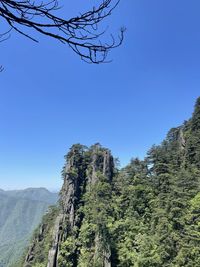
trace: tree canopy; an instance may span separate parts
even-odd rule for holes
[[[72,183],[79,188],[75,192],[73,209],[74,215],[74,224],[70,228],[68,219],[62,223],[61,240],[58,260],[59,266],[88,267],[98,266],[135,267],[200,267],[200,160],[200,97],[196,103],[192,118],[180,126],[169,131],[166,138],[160,145],[151,147],[145,160],[132,159],[130,164],[119,171],[113,166],[109,152],[97,144],[88,149],[80,144],[74,145],[66,157],[67,165],[71,164],[67,172],[64,167],[64,184],[68,185],[61,190],[63,208],[62,213],[67,214],[66,202],[69,198],[68,192]],[[44,262],[36,254],[31,266],[35,267]],[[111,174],[112,179],[108,178]]]

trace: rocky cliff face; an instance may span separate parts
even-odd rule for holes
[[[48,213],[39,229],[26,259],[26,267],[110,267],[139,266],[143,267],[150,266],[164,267],[173,266],[196,267],[200,266],[200,238],[199,234],[200,214],[200,98],[198,98],[192,118],[179,127],[170,129],[164,141],[160,145],[152,147],[144,160],[134,159],[123,169],[117,171],[114,167],[113,157],[108,149],[103,148],[98,144],[88,148],[78,144],[73,146],[66,157],[66,164],[63,170],[64,183],[60,195],[60,207],[58,211]]]
[[[114,171],[114,160],[109,150],[101,147],[98,143],[94,145],[89,149],[79,144],[72,146],[72,147],[66,158],[66,163],[63,170],[63,176],[64,182],[60,194],[60,210],[55,220],[54,225],[51,231],[52,237],[51,246],[48,253],[47,267],[60,267],[59,260],[60,255],[63,256],[62,246],[66,244],[70,238],[74,238],[74,240],[78,240],[83,222],[85,213],[80,211],[85,207],[84,196],[85,195],[92,191],[96,184],[103,178],[107,184],[110,184],[112,180]],[[110,267],[111,250],[110,249],[109,244],[102,246],[103,241],[104,242],[102,234],[97,230],[94,234],[93,240],[91,240],[91,251],[92,260],[95,267],[95,262],[100,259],[102,267]],[[78,264],[81,251],[81,245],[76,245],[70,258],[70,263],[66,262],[66,266],[74,266],[72,267],[82,266]],[[26,258],[25,266],[33,266],[37,261],[34,256],[35,243],[39,243],[38,236],[32,245]],[[42,225],[40,227],[40,232],[45,230],[41,230],[46,226]]]

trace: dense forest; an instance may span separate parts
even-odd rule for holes
[[[200,261],[200,126],[200,99],[198,97],[192,118],[179,127],[170,129],[165,139],[159,146],[154,146],[149,150],[145,159],[141,160],[137,158],[131,160],[130,164],[122,169],[118,168],[117,160],[114,159],[110,151],[99,144],[95,144],[89,148],[79,144],[73,145],[66,157],[66,163],[62,171],[63,181],[63,186],[60,193],[60,203],[58,208],[53,208],[43,219],[42,223],[35,233],[25,257],[18,266],[33,267],[120,267],[200,267]]]

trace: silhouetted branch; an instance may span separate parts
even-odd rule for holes
[[[37,3],[33,0],[0,0],[0,16],[5,19],[10,28],[10,30],[4,34],[0,35],[1,40],[8,38],[11,29],[14,30],[37,43],[38,41],[32,34],[26,33],[25,29],[28,28],[32,29],[44,35],[55,39],[65,44],[68,44],[70,48],[84,60],[90,63],[99,63],[106,62],[107,55],[110,50],[117,47],[122,43],[124,36],[124,28],[121,29],[119,36],[115,39],[111,34],[111,38],[110,42],[103,41],[104,35],[106,31],[99,31],[99,27],[101,23],[106,17],[110,16],[112,12],[118,4],[120,0],[116,0],[113,5],[114,0],[102,0],[102,3],[97,7],[76,17],[66,20],[56,16],[52,13],[59,8],[58,4],[58,0],[51,0],[48,2],[43,2]]]

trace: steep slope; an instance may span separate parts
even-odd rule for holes
[[[39,224],[41,218],[47,209],[49,205],[56,203],[57,198],[57,194],[50,193],[45,189],[25,189],[27,190],[13,191],[0,191],[0,267],[7,267],[18,259],[22,254],[35,227]]]
[[[113,169],[114,165],[112,157],[109,150],[102,148],[99,144],[93,145],[90,149],[78,144],[73,146],[66,157],[67,163],[63,170],[64,183],[60,195],[60,211],[55,221],[54,230],[49,227],[53,233],[52,246],[48,254],[39,257],[36,251],[38,246],[38,236],[35,237],[30,250],[26,258],[25,266],[36,266],[40,263],[44,267],[48,262],[48,266],[74,266],[87,261],[84,254],[80,251],[86,249],[90,255],[91,264],[86,266],[93,266],[100,262],[104,262],[105,266],[111,266],[110,251],[110,246],[105,239],[107,239],[105,233],[106,229],[106,225],[103,221],[102,215],[106,218],[109,211],[107,204],[111,196],[111,184],[113,176]],[[90,242],[86,243],[83,237],[85,229],[89,225],[94,228],[91,231]],[[95,201],[96,205],[90,207],[91,200]],[[106,193],[104,200],[100,195]],[[43,247],[45,240],[40,240]],[[43,227],[45,223],[39,227]],[[93,211],[95,214],[93,217]]]
[[[31,267],[134,267],[200,267],[200,98],[198,98],[192,118],[179,127],[170,129],[165,140],[158,146],[152,146],[144,160],[132,159],[129,165],[120,170],[116,169],[111,152],[97,144],[89,148],[79,144],[73,145],[66,157],[66,163],[63,169],[63,177],[64,181],[60,196],[60,205],[59,210],[51,211],[44,219],[35,235],[24,263],[18,266]]]

